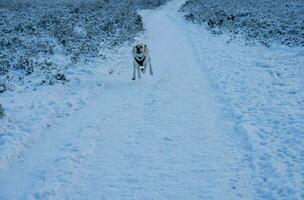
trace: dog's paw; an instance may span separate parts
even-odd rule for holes
[[[132,78],[132,80],[135,80],[135,78]]]

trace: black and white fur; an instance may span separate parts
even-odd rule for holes
[[[133,57],[133,75],[132,80],[135,80],[136,78],[136,70],[137,72],[139,80],[141,77],[141,72],[145,73],[147,67],[149,64],[149,69],[150,75],[153,75],[151,61],[148,48],[147,47],[145,44],[137,44],[137,45],[133,47],[132,53]]]

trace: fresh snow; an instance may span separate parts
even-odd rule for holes
[[[136,39],[140,42],[144,41],[150,49],[154,75],[145,74],[141,80],[131,81],[132,69],[131,47],[127,44],[106,53],[108,59],[93,60],[69,71],[70,83],[63,85],[37,87],[35,91],[22,87],[16,93],[8,92],[1,97],[1,102],[5,102],[7,116],[10,120],[3,121],[6,132],[0,132],[0,200],[43,199],[206,199],[228,200],[247,199],[278,199],[299,200],[304,198],[304,147],[303,128],[304,108],[303,103],[304,52],[303,48],[246,46],[239,40],[229,41],[225,35],[214,36],[200,26],[187,23],[178,12],[184,0],[174,0],[156,10],[146,10],[141,12],[145,28],[145,35]]]

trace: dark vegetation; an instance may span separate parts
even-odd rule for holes
[[[5,115],[3,106],[0,104],[0,119],[4,117]]]
[[[249,0],[245,1],[237,0],[189,0],[179,9],[184,13],[185,19],[200,24],[206,24],[209,29],[214,33],[219,34],[226,32],[232,33],[232,35],[243,34],[247,40],[256,40],[265,45],[268,46],[273,43],[277,43],[289,46],[304,46],[304,4],[303,0],[293,0],[285,1],[281,0],[277,1],[261,0]]]

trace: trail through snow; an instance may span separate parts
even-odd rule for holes
[[[50,129],[43,138],[25,152],[18,162],[0,172],[0,200],[44,199],[112,199],[198,199],[219,200],[254,199],[254,191],[252,191],[250,156],[244,156],[244,151],[252,148],[246,136],[232,134],[235,130],[229,121],[222,116],[223,112],[218,99],[211,87],[209,78],[201,66],[205,64],[201,60],[182,18],[177,12],[183,0],[174,0],[158,9],[142,11],[146,32],[145,40],[150,50],[155,76],[144,75],[141,80],[131,81],[132,66],[131,59],[125,62],[131,67],[119,77],[106,77],[104,90],[85,107],[62,120]]]

